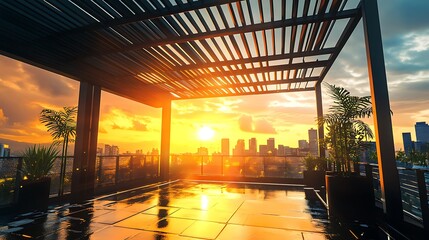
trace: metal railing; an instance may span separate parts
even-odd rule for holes
[[[97,190],[105,188],[112,188],[121,184],[125,185],[130,182],[134,181],[143,180],[149,178],[155,178],[159,176],[159,155],[118,155],[116,156],[97,156],[96,161],[96,179],[95,186]],[[9,205],[16,201],[17,195],[23,176],[21,176],[22,162],[22,157],[0,157],[0,206]],[[48,176],[51,178],[50,197],[60,197],[71,192],[72,171],[74,156],[68,156],[65,162],[65,173],[61,174],[61,157],[57,157],[51,170]],[[60,176],[64,176],[64,185],[60,186]]]
[[[429,205],[428,201],[429,191],[428,193],[429,185],[429,169],[410,168],[404,167],[397,167],[399,176],[401,193],[404,216],[408,217],[418,222],[427,229],[429,229]],[[380,180],[378,164],[360,163],[358,168],[361,175],[365,175],[373,179],[374,193],[377,202],[381,203],[383,202],[380,184]]]
[[[170,175],[185,177],[190,175],[213,176],[253,177],[260,178],[266,177],[285,178],[302,178],[303,162],[303,157],[295,156],[280,157],[274,156],[230,156],[214,155],[210,156],[192,155],[170,155]],[[159,177],[160,155],[120,155],[118,156],[97,156],[96,163],[96,178],[95,185],[97,189],[121,185],[125,185],[130,182],[137,182],[144,179],[155,178]],[[429,229],[429,207],[428,203],[429,175],[429,169],[421,169],[402,167],[398,167],[404,214],[418,222]],[[6,205],[11,203],[16,199],[16,194],[21,178],[22,157],[1,157],[0,162],[0,205]],[[74,157],[68,157],[66,163],[63,189],[60,189],[61,163],[62,158],[58,157],[49,175],[51,179],[51,197],[57,197],[70,192],[72,173],[72,165]],[[376,201],[382,203],[380,180],[377,164],[359,163],[354,169],[364,175],[373,179],[373,184]]]
[[[288,178],[303,178],[302,171],[304,167],[303,164],[303,157],[299,156],[251,156],[247,155],[243,156],[204,155],[203,155],[172,155],[170,163],[171,168],[170,173],[175,176],[180,176],[184,177],[192,175],[209,176],[223,176],[246,177],[259,177]]]

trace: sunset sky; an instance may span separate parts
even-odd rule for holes
[[[297,147],[298,139],[307,139],[307,129],[316,128],[315,119],[316,113],[314,92],[303,92],[239,97],[192,100],[179,100],[172,103],[171,153],[196,152],[197,147],[204,146],[209,147],[209,152],[220,151],[220,138],[230,138],[231,149],[238,139],[246,139],[246,148],[249,138],[256,137],[259,144],[266,144],[266,140],[271,137],[276,138],[276,143]],[[429,13],[429,0],[378,0],[379,7],[386,65],[389,86],[396,150],[403,148],[401,132],[410,132],[415,141],[414,125],[416,121],[429,121]],[[32,143],[46,143],[52,141],[46,129],[37,119],[42,108],[57,108],[77,105],[78,97],[79,83],[75,81],[31,66],[0,55],[0,143],[4,139]],[[99,143],[118,145],[121,152],[129,151],[134,153],[137,148],[147,151],[160,146],[161,109],[154,108],[103,92],[102,96],[99,137]],[[360,23],[326,77],[325,82],[345,87],[355,95],[369,95],[368,77],[362,24]],[[197,132],[204,127],[212,129],[215,136],[208,140],[201,140]],[[324,111],[328,109],[330,101],[324,93]],[[372,124],[372,118],[368,122]]]

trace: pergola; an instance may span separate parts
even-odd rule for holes
[[[0,2],[0,51],[4,55],[80,81],[80,90],[77,135],[73,171],[72,192],[73,196],[89,196],[93,191],[101,89],[154,107],[162,107],[161,176],[168,180],[170,137],[171,101],[181,99],[205,98],[301,91],[315,91],[318,116],[323,116],[321,90],[321,83],[362,17],[363,18],[377,145],[378,159],[384,199],[384,209],[391,220],[403,218],[398,173],[396,169],[388,93],[377,5],[375,0],[166,0],[141,0],[117,1],[95,0],[89,1],[69,0],[65,1],[43,0],[26,1],[22,0],[5,0]],[[323,128],[319,128],[319,138],[324,137]]]

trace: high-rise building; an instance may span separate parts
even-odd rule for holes
[[[429,143],[429,125],[424,122],[416,122],[415,127],[416,137],[416,141],[418,142],[425,143]]]
[[[274,138],[269,138],[268,140],[267,138],[267,143],[268,153],[270,153],[274,155],[276,155],[275,140]]]
[[[199,147],[197,153],[197,155],[202,156],[208,156],[209,152],[208,154],[208,148],[204,147]]]
[[[268,146],[266,145],[259,145],[259,154],[260,156],[264,156],[269,155]]]
[[[256,138],[253,138],[249,139],[249,155],[254,156],[258,155],[257,154],[257,142]]]
[[[308,146],[310,154],[314,155],[312,156],[317,156],[318,154],[318,139],[317,130],[312,128],[308,130],[308,137],[309,139],[308,144],[309,142]]]
[[[402,135],[404,147],[405,154],[410,154],[410,153],[413,149],[413,143],[411,139],[411,133],[407,132],[403,132],[405,133],[402,133]]]
[[[236,156],[241,156],[245,155],[245,143],[244,139],[240,139],[236,141],[238,142],[237,143],[234,149],[233,150],[233,155]]]
[[[104,154],[105,156],[109,156],[113,155],[112,152],[112,146],[107,144],[104,146]]]
[[[286,154],[285,150],[285,146],[283,145],[278,145],[277,154],[277,156],[285,156]]]
[[[110,154],[116,156],[119,155],[119,147],[114,145],[113,144],[111,148],[112,154]]]
[[[305,140],[298,140],[298,146],[300,147],[297,147],[301,150],[308,149],[308,142]]]
[[[10,157],[10,149],[8,144],[4,144],[0,143],[0,157]]]
[[[96,155],[98,156],[102,156],[103,154],[103,148],[101,147],[97,147],[97,151]]]
[[[227,156],[231,155],[230,154],[229,138],[228,140],[228,138],[225,138],[221,139],[221,151],[222,155]]]

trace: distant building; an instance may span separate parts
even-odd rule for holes
[[[283,145],[278,145],[277,154],[277,156],[285,156],[286,154],[285,150],[285,146]]]
[[[159,150],[155,148],[153,148],[152,151],[147,153],[147,155],[158,156],[160,155]]]
[[[415,126],[416,138],[416,142],[427,143],[429,142],[429,125],[424,122],[416,122]]]
[[[103,148],[101,147],[97,147],[97,151],[96,155],[98,156],[102,156],[103,154]]]
[[[230,145],[229,140],[228,138],[224,138],[222,139],[221,140],[221,154],[225,156],[229,156],[230,154]]]
[[[209,152],[208,154],[208,148],[204,147],[199,147],[197,151],[197,155],[202,156],[208,156]]]
[[[0,143],[0,157],[10,157],[10,148],[8,144],[4,144]]]
[[[105,156],[109,156],[113,155],[112,152],[112,146],[107,144],[104,146],[104,154]]]
[[[236,156],[241,156],[245,155],[245,143],[244,139],[240,139],[236,141],[238,142],[237,143],[234,149],[233,150],[233,155]]]
[[[403,133],[402,134],[402,135],[404,147],[405,154],[409,155],[413,150],[413,145],[414,145],[412,140],[411,139],[411,133],[407,132]]]
[[[257,142],[256,138],[252,138],[250,139],[249,140],[249,149],[248,154],[252,156],[256,156],[257,154]]]
[[[119,155],[119,147],[114,145],[112,145],[112,154],[110,154],[116,156]]]
[[[298,148],[301,150],[308,150],[308,142],[305,140],[298,140]]]
[[[312,128],[308,130],[308,137],[309,139],[308,144],[309,142],[308,146],[310,154],[314,155],[312,156],[317,156],[318,154],[318,139],[317,130]]]
[[[265,156],[269,155],[268,151],[269,153],[268,146],[266,145],[259,145],[259,155],[261,156]]]
[[[274,138],[269,138],[267,141],[268,154],[269,153],[273,154],[271,155],[276,155],[275,140]]]
[[[137,151],[136,149],[136,155],[140,155],[144,154],[144,153],[142,149],[138,149]]]

